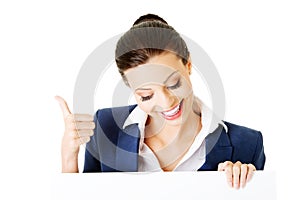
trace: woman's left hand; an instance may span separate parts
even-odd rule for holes
[[[218,167],[218,171],[225,171],[227,179],[227,183],[228,183],[230,187],[235,187],[233,188],[239,189],[241,185],[241,187],[245,187],[246,183],[250,181],[253,175],[253,173],[256,169],[254,165],[252,164],[243,164],[239,161],[235,162],[237,163],[233,163],[230,161],[226,161],[222,163],[219,163]]]

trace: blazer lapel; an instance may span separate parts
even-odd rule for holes
[[[127,126],[124,130],[120,130],[119,133],[118,141],[116,149],[116,170],[120,171],[129,172],[134,172],[138,171],[138,154],[139,144],[140,132],[138,126],[138,124],[134,124]]]
[[[219,126],[214,132],[210,134],[205,138],[206,150],[206,160],[202,167],[197,171],[206,170],[217,170],[219,162],[225,162],[223,161],[231,160],[232,156],[232,146],[228,135],[225,131],[224,127],[220,124]]]

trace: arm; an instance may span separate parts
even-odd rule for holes
[[[252,161],[255,166],[257,170],[263,170],[264,168],[266,158],[265,157],[263,143],[263,138],[261,132],[259,132],[257,142],[255,153],[253,159],[253,161]]]
[[[90,143],[89,141],[86,145],[85,154],[84,167],[83,171],[84,173],[93,172],[101,172],[101,167],[100,158],[97,148],[97,139],[96,139],[98,135],[97,132],[98,132],[99,124],[97,117],[99,111],[97,111],[94,117],[94,121],[95,125],[94,134],[91,138]]]
[[[64,120],[65,128],[64,134],[62,140],[61,147],[62,169],[62,173],[78,173],[78,156],[80,145],[86,143],[90,140],[90,136],[93,135],[93,130],[95,126],[93,121],[93,117],[89,115],[85,114],[72,114],[70,111],[66,102],[62,97],[56,96],[56,100],[58,101],[62,111]]]

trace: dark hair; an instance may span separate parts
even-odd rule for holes
[[[153,14],[148,14],[143,16],[136,20],[130,30],[125,33],[119,40],[116,45],[115,58],[116,63],[119,71],[126,84],[126,78],[124,75],[124,71],[130,68],[132,68],[145,63],[152,57],[160,54],[164,52],[171,52],[175,54],[180,57],[184,65],[188,62],[189,54],[186,44],[180,35],[176,31],[173,27],[168,24],[165,20],[158,16]]]
[[[148,14],[146,15],[141,16],[134,22],[133,26],[146,21],[152,21],[156,20],[162,22],[166,24],[168,24],[165,20],[157,15],[153,14]]]

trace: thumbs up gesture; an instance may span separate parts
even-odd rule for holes
[[[62,111],[65,125],[64,135],[63,135],[61,148],[62,164],[62,172],[78,172],[78,155],[81,143],[82,145],[90,141],[90,137],[93,135],[94,131],[95,125],[93,121],[93,116],[88,114],[73,114],[71,113],[66,101],[60,96],[56,96],[55,98],[58,102]]]

